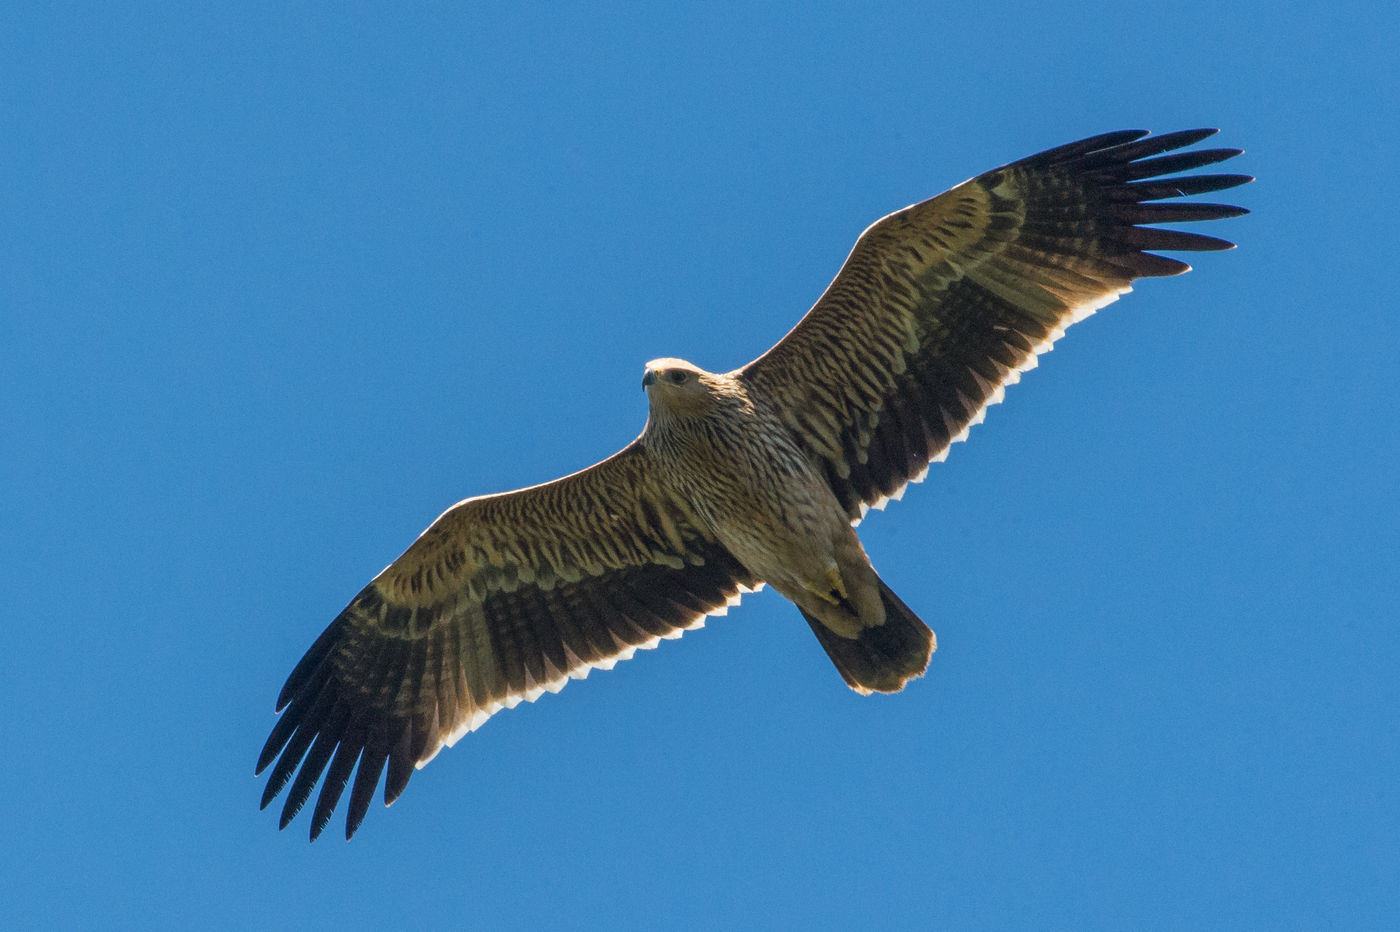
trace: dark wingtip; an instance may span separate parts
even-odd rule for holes
[[[412,775],[414,768],[413,758],[404,756],[391,754],[389,760],[388,768],[384,788],[384,803],[386,807],[392,805],[404,791]]]
[[[1130,159],[1137,159],[1146,156],[1191,146],[1196,144],[1218,133],[1217,128],[1198,128],[1146,136],[1119,147],[1118,156]]]
[[[343,738],[324,780],[313,812],[309,838],[314,842],[328,823],[335,807],[339,801],[363,747],[363,734],[352,726],[349,733]]]
[[[1100,134],[1045,150],[1025,158],[1020,162],[1045,165],[1084,157],[1089,154],[1106,150],[1133,142],[1149,135],[1149,131],[1142,129],[1129,129]]]
[[[388,755],[387,747],[381,734],[376,734],[364,750],[351,790],[346,819],[346,839],[351,838],[364,819],[385,766]]]
[[[1138,140],[1151,135],[1151,130],[1139,128],[1106,132],[1085,138],[1076,142],[1060,146],[1048,151],[1069,150],[1077,148],[1086,151],[1095,151],[1120,145]]]
[[[297,717],[289,715],[285,715],[275,723],[259,755],[256,765],[254,776],[260,775],[278,756],[291,738],[296,726]]]

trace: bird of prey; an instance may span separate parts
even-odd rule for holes
[[[1185,149],[1216,132],[1193,130],[1155,136],[1131,129],[1083,139],[986,172],[935,197],[888,215],[864,231],[831,285],[798,324],[769,351],[743,367],[719,375],[673,357],[649,362],[643,380],[650,413],[640,436],[617,454],[587,469],[543,485],[465,500],[447,510],[350,602],[296,664],[276,701],[281,714],[257,761],[257,773],[273,764],[262,800],[264,808],[291,782],[280,823],[285,828],[326,774],[311,819],[311,839],[320,834],[353,774],[345,837],[353,836],[386,769],[383,802],[392,804],[415,770],[494,714],[701,625],[765,583],[795,604],[846,683],[859,693],[894,692],[924,672],[935,646],[934,634],[877,575],[854,529],[869,507],[880,508],[924,474],[1072,324],[1127,292],[1135,278],[1178,275],[1190,266],[1149,250],[1219,250],[1231,242],[1154,225],[1238,216],[1242,208],[1176,199],[1233,187],[1253,179],[1239,174],[1178,174],[1238,156],[1238,149]]]

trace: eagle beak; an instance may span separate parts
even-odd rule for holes
[[[645,371],[642,383],[644,389],[656,382],[657,378],[657,374],[654,369],[648,368]]]

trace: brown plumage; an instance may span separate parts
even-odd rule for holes
[[[311,838],[319,835],[353,774],[346,838],[359,826],[382,773],[386,805],[400,795],[413,771],[492,714],[683,633],[766,582],[796,604],[846,682],[860,693],[897,691],[924,671],[934,647],[933,633],[876,575],[853,529],[868,507],[881,507],[924,473],[1072,323],[1115,299],[1137,278],[1180,274],[1188,265],[1147,251],[1229,249],[1223,240],[1143,225],[1242,215],[1242,208],[1168,199],[1229,188],[1252,179],[1231,173],[1159,178],[1225,160],[1240,150],[1210,149],[1163,156],[1215,132],[1198,130],[1157,136],[1130,130],[1086,139],[999,168],[878,221],[863,233],[834,282],[803,320],[769,352],[740,370],[716,375],[676,359],[654,360],[645,372],[651,414],[640,437],[612,458],[560,480],[510,493],[469,499],[449,509],[342,611],[292,671],[277,700],[280,717],[259,756],[257,772],[273,765],[262,801],[265,806],[292,781],[280,822],[284,828],[326,774],[312,817]]]

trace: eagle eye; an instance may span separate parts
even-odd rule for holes
[[[676,384],[681,384],[685,382],[687,378],[687,374],[684,370],[672,369],[665,374],[668,380]]]

